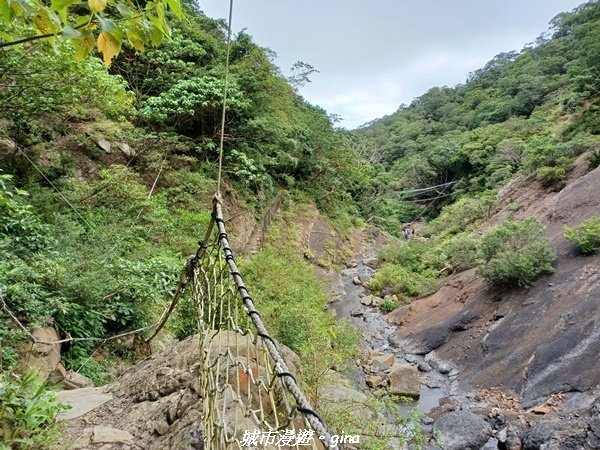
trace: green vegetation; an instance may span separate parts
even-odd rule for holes
[[[552,263],[556,258],[556,253],[549,245],[549,241],[546,235],[546,228],[536,217],[531,217],[521,222],[506,220],[500,225],[486,232],[481,239],[481,250],[483,261],[482,265],[477,269],[477,273],[493,283],[511,285],[516,284],[523,287],[528,287],[537,276],[545,272],[550,273],[554,271]]]
[[[0,35],[0,186],[0,287],[7,305],[32,329],[51,322],[62,336],[103,338],[153,323],[171,297],[186,256],[193,253],[210,217],[208,207],[216,182],[227,34],[223,21],[210,19],[193,5],[184,3],[187,19],[183,22],[178,0],[146,2],[143,13],[127,1],[16,1],[0,2],[4,28]],[[281,222],[269,228],[274,235],[294,232],[294,213],[314,203],[336,229],[346,232],[364,219],[398,235],[406,224],[417,225],[417,237],[409,241],[395,241],[382,252],[383,265],[369,284],[372,290],[391,294],[380,306],[386,311],[436,290],[444,276],[474,267],[491,282],[527,286],[541,273],[551,271],[555,253],[549,248],[544,228],[534,217],[521,222],[507,221],[478,239],[476,230],[498,210],[497,192],[516,175],[537,179],[546,190],[561,189],[579,155],[586,153],[590,170],[600,164],[600,84],[600,1],[591,1],[554,19],[550,32],[519,52],[501,53],[457,87],[435,87],[396,112],[354,132],[337,129],[337,118],[299,97],[298,90],[317,69],[299,61],[287,77],[274,63],[274,52],[255,43],[250,35],[241,31],[232,41],[223,155],[223,191],[241,207],[254,211],[256,218],[280,189],[291,193],[282,206]],[[310,268],[293,249],[274,238],[264,251],[241,265],[273,336],[299,353],[303,361],[307,391],[316,404],[331,367],[342,368],[356,346],[356,336],[348,326],[326,311],[326,299]],[[67,365],[100,383],[110,380],[107,369],[118,357],[134,361],[146,352],[137,334],[132,345],[106,344],[100,359],[92,342],[64,344],[62,357]],[[0,315],[1,370],[8,373],[18,365],[25,336]],[[598,250],[599,225],[595,217],[564,235],[586,254]],[[196,331],[193,302],[185,297],[167,331],[180,339]],[[335,267],[342,255],[332,240],[319,261],[325,267]],[[332,423],[344,424],[340,412],[331,415]],[[96,46],[103,54],[103,61],[89,53]],[[514,214],[521,206],[516,204],[507,209]]]
[[[77,53],[78,58],[82,59],[97,46],[98,51],[102,53],[105,64],[109,65],[113,57],[119,54],[125,36],[133,47],[143,51],[148,44],[159,45],[165,37],[170,37],[170,28],[165,16],[167,9],[182,19],[182,8],[179,0],[161,0],[147,2],[143,7],[129,0],[90,0],[86,2],[79,0],[66,0],[54,1],[50,4],[37,0],[31,0],[26,2],[4,1],[0,4],[0,14],[4,26],[10,29],[1,34],[0,48],[43,39],[53,42],[59,39],[70,40]]]
[[[533,173],[549,189],[556,189],[572,168],[575,157],[589,151],[590,168],[595,168],[600,138],[598,83],[596,76],[599,72],[598,55],[600,20],[600,2],[591,1],[581,5],[572,12],[559,14],[553,20],[549,31],[521,50],[498,54],[481,69],[470,74],[466,82],[453,87],[434,87],[408,105],[401,105],[397,112],[368,124],[355,132],[357,145],[368,159],[374,162],[374,175],[360,204],[365,216],[383,218],[375,222],[398,236],[403,224],[413,222],[419,217],[434,218],[445,205],[466,195],[473,196],[485,191],[499,189],[516,175]],[[426,188],[442,185],[436,189]]]
[[[51,450],[65,448],[59,444],[62,427],[56,420],[57,413],[68,408],[59,403],[55,393],[45,390],[45,385],[34,372],[29,372],[21,377],[14,375],[10,376],[0,373],[0,448],[5,449],[28,450],[36,450],[42,448]]]
[[[564,227],[565,229],[564,237],[576,246],[583,255],[593,255],[600,247],[600,217],[591,217],[583,222],[580,226],[574,229],[567,226]]]
[[[340,435],[361,435],[360,448],[368,450],[383,450],[391,448],[396,448],[410,444],[413,449],[420,450],[429,440],[422,430],[421,423],[424,414],[416,408],[411,408],[406,413],[402,411],[404,405],[411,402],[410,398],[392,398],[388,396],[382,396],[378,398],[370,394],[363,400],[348,400],[340,402],[331,402],[321,407],[322,414],[333,433]]]
[[[341,369],[356,355],[359,333],[345,321],[338,321],[332,311],[327,309],[327,297],[323,291],[323,286],[314,273],[312,266],[303,261],[293,248],[272,247],[268,246],[250,260],[243,263],[241,269],[256,301],[257,308],[275,339],[289,347],[301,357],[303,371],[303,381],[307,389],[307,394],[316,406],[319,402],[319,390],[330,381],[330,370],[335,367]]]

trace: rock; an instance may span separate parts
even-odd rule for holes
[[[381,297],[373,296],[372,306],[377,307],[379,307],[383,301],[383,299]]]
[[[380,376],[376,375],[372,375],[368,377],[367,376],[366,382],[369,387],[374,388],[380,387],[384,379]]]
[[[357,267],[358,265],[356,261],[353,260],[351,261],[346,264],[347,268],[348,268],[352,269]]]
[[[360,299],[360,301],[362,305],[369,306],[372,304],[373,296],[369,295],[366,296]]]
[[[380,260],[377,258],[366,258],[362,260],[363,264],[367,266],[375,269],[375,268],[379,267],[380,263]]]
[[[154,428],[156,432],[157,433],[162,436],[164,436],[168,432],[170,427],[168,423],[164,421],[158,421],[160,422],[156,422]]]
[[[137,154],[134,149],[133,149],[126,143],[119,143],[117,144],[119,148],[124,155],[129,157],[133,157],[137,156]]]
[[[539,450],[542,445],[550,442],[555,435],[556,434],[555,425],[549,422],[540,422],[533,425],[526,433],[523,439],[523,450]]]
[[[134,445],[133,436],[129,432],[114,428],[102,426],[96,426],[92,432],[91,441],[93,443],[118,443],[130,445]]]
[[[111,153],[111,145],[109,141],[105,139],[99,139],[96,143],[99,148],[103,150],[107,153]]]
[[[600,417],[595,417],[590,420],[588,428],[587,437],[587,444],[592,448],[600,448]]]
[[[8,152],[12,152],[16,151],[17,147],[16,143],[13,141],[9,139],[0,139],[0,150],[3,151]]]
[[[478,416],[470,412],[464,411],[453,411],[443,416],[435,422],[433,427],[434,433],[437,433],[437,439],[441,443],[444,450],[463,450],[467,448],[475,449],[479,449],[484,446],[492,434],[490,425]]]
[[[62,371],[58,368],[61,361],[60,350],[61,352],[61,344],[47,345],[49,344],[34,343],[29,353],[23,359],[23,361],[28,361],[28,366],[37,369],[41,376],[47,379],[52,376],[54,382]],[[35,330],[31,333],[38,339],[47,342],[59,341],[61,338],[57,331],[51,327],[44,327]]]
[[[379,355],[372,358],[374,362],[376,361],[383,364],[388,367],[386,367],[386,369],[393,366],[395,361],[395,356],[392,354],[382,354],[384,355]]]
[[[389,376],[390,384],[390,394],[410,397],[416,399],[420,398],[420,390],[419,373],[417,368],[411,365],[406,365],[394,364],[391,369]]]
[[[432,368],[429,364],[424,361],[418,360],[416,363],[419,370],[423,372],[428,372],[432,370]]]
[[[351,316],[354,317],[358,317],[363,315],[363,312],[359,310],[352,310],[350,313]]]
[[[354,277],[353,280],[352,279],[354,285],[363,285],[363,283],[358,276],[356,277]]]
[[[434,423],[434,419],[428,416],[423,416],[421,420],[421,423],[424,425],[431,425]]]
[[[435,352],[436,351],[431,351],[425,356],[424,360],[434,369],[443,374],[447,374],[451,372],[453,368],[452,364],[439,358]]]
[[[549,408],[545,406],[540,406],[538,407],[532,408],[530,412],[535,413],[533,414],[544,415],[550,413],[552,410]]]
[[[499,443],[497,438],[491,437],[480,450],[498,450],[499,446]]]
[[[369,281],[372,277],[372,275],[370,274],[362,273],[360,274],[359,274],[358,278],[362,284],[363,284]]]
[[[79,417],[113,399],[113,395],[106,392],[104,388],[86,388],[82,389],[69,390],[57,392],[58,400],[62,403],[71,406],[71,409],[64,411],[59,414],[59,419],[67,420]]]
[[[91,379],[69,369],[65,377],[62,381],[67,389],[75,389],[86,388],[95,386],[94,382]]]

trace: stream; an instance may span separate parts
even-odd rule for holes
[[[363,337],[359,344],[359,348],[367,354],[371,351],[379,351],[394,354],[396,361],[400,363],[407,363],[422,366],[423,357],[419,355],[407,355],[390,345],[388,338],[398,327],[388,323],[384,314],[376,307],[363,305],[360,299],[369,293],[365,287],[354,283],[355,278],[366,280],[374,275],[375,270],[362,262],[372,255],[365,254],[360,258],[355,260],[356,267],[342,270],[337,280],[332,286],[337,295],[330,305],[338,317],[347,319],[349,323],[360,331]],[[426,372],[420,371],[420,380],[421,384],[419,400],[407,406],[412,407],[418,406],[420,410],[426,414],[439,405],[440,399],[449,396],[451,384],[449,377],[434,370],[429,370]],[[347,375],[356,388],[364,392],[370,390],[365,381],[366,376],[361,367],[356,367]]]

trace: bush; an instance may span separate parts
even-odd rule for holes
[[[59,449],[58,441],[61,435],[61,428],[56,421],[57,414],[62,410],[69,408],[59,403],[55,393],[46,391],[45,386],[35,372],[31,372],[21,377],[15,375],[11,377],[5,374],[0,374],[0,448],[5,449],[31,450],[44,449]]]
[[[552,262],[556,259],[556,252],[550,247],[548,238],[546,236],[546,227],[535,217],[531,217],[521,222],[508,220],[484,234],[481,241],[481,254],[484,262],[477,270],[477,274],[494,283],[501,284],[516,284],[523,287],[529,286],[536,277],[545,272],[553,272]]]
[[[428,295],[434,293],[438,287],[437,273],[431,269],[422,270],[418,272],[412,271],[403,266],[390,264],[383,264],[374,277],[369,280],[369,285],[370,289],[380,292],[384,288],[389,287],[392,293],[399,295],[405,295],[413,297],[419,297]]]
[[[581,253],[585,255],[593,255],[600,247],[600,217],[593,217],[583,222],[577,229],[572,229],[567,226],[564,227],[565,232],[564,236],[567,240],[576,245]]]

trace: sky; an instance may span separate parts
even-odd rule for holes
[[[548,29],[550,20],[559,13],[569,11],[582,4],[583,0],[249,0],[233,0],[233,33],[245,30],[259,46],[270,48],[278,55],[274,62],[287,77],[291,75],[290,69],[295,62],[302,61],[315,67],[319,72],[311,75],[311,81],[298,91],[309,102],[343,118],[339,126],[350,129],[395,112],[401,104],[406,104],[435,86],[453,86],[465,82],[469,73],[482,67],[497,54],[521,49]],[[196,0],[203,12],[211,18],[228,18],[230,0]]]

